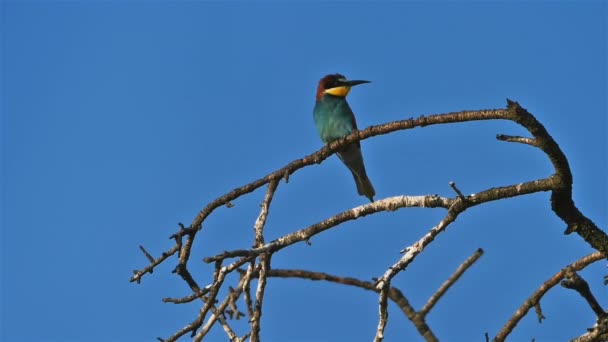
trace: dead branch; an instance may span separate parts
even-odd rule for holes
[[[522,318],[526,315],[529,310],[537,305],[545,294],[552,288],[557,285],[560,281],[564,279],[566,272],[566,267],[558,272],[542,284],[521,306],[507,322],[492,341],[496,342],[500,342],[505,340]],[[592,263],[605,258],[603,254],[599,252],[595,252],[580,259],[568,266],[574,270],[579,271],[583,269]]]
[[[218,320],[232,342],[247,338],[258,342],[265,286],[268,277],[277,276],[270,263],[272,255],[298,242],[307,242],[316,235],[330,229],[338,227],[341,223],[384,211],[392,211],[410,207],[441,208],[448,210],[445,217],[416,242],[402,251],[404,255],[391,265],[374,284],[366,282],[356,285],[379,293],[379,319],[375,340],[382,341],[388,320],[388,299],[395,301],[427,341],[437,340],[426,324],[424,318],[445,292],[475,260],[465,262],[429,300],[419,313],[413,310],[405,298],[391,284],[392,279],[401,272],[440,234],[462,213],[472,207],[492,201],[544,191],[551,191],[551,208],[566,224],[565,234],[576,233],[599,252],[592,254],[593,258],[605,258],[608,253],[608,236],[577,209],[572,198],[572,176],[567,159],[559,147],[540,122],[517,103],[507,100],[507,109],[499,109],[457,112],[425,116],[374,126],[358,131],[331,143],[314,153],[292,162],[280,169],[248,184],[233,190],[211,202],[197,214],[188,228],[180,224],[180,230],[171,236],[176,244],[155,260],[141,245],[140,247],[149,264],[141,270],[134,271],[131,282],[140,282],[143,276],[173,255],[178,253],[177,264],[174,270],[190,287],[192,294],[182,298],[166,298],[165,302],[184,303],[201,298],[204,303],[196,319],[167,339],[172,342],[190,331],[195,341],[200,341]],[[322,221],[280,237],[270,242],[264,242],[264,227],[274,193],[281,179],[288,180],[290,175],[302,168],[322,161],[346,145],[375,136],[412,128],[482,120],[508,120],[523,126],[533,137],[497,135],[497,140],[525,144],[539,149],[546,154],[553,166],[555,172],[545,178],[506,186],[491,188],[466,196],[451,181],[450,185],[456,194],[453,198],[441,197],[436,195],[391,197],[344,211]],[[252,248],[227,251],[203,259],[208,263],[215,263],[213,282],[201,289],[188,269],[193,242],[202,230],[205,219],[220,206],[233,206],[230,202],[267,184],[268,188],[258,217],[254,225],[254,242]],[[240,313],[234,304],[243,292],[252,330],[241,339],[228,324],[224,316],[228,306],[238,319]],[[507,323],[494,340],[502,341],[531,307],[536,307],[540,313],[539,299],[554,284],[542,292],[540,288],[533,299],[529,299]],[[219,306],[215,306],[218,291],[223,287],[226,275],[240,268],[244,263],[250,263],[236,287]],[[596,329],[598,336],[605,333],[601,324],[605,319],[605,313],[594,298],[590,297],[578,281],[574,286],[586,298],[600,319]],[[254,303],[250,293],[250,282],[253,277],[259,277]],[[238,258],[227,266],[223,266],[227,259]],[[206,316],[210,310],[212,314],[203,327]],[[324,274],[325,280],[336,279]]]
[[[480,248],[475,251],[472,255],[459,266],[456,270],[441,286],[429,299],[427,302],[419,312],[419,315],[426,316],[435,305],[438,301],[447,291],[452,285],[456,283],[465,272],[483,255],[483,250]]]

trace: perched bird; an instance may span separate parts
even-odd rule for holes
[[[313,112],[313,117],[321,139],[325,143],[341,138],[357,130],[357,126],[354,114],[346,100],[346,97],[352,86],[370,82],[361,80],[347,80],[342,74],[331,74],[322,78],[319,82],[316,97],[316,103]],[[375,191],[366,173],[359,141],[344,147],[336,153],[338,156],[351,172],[356,183],[358,193],[368,198],[373,202],[373,198]]]

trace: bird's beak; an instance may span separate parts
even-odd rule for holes
[[[339,86],[333,88],[327,89],[324,92],[331,95],[339,97],[346,97],[348,94],[352,86],[353,86],[366,83],[370,83],[370,81],[360,80],[352,80],[350,81],[343,81],[339,83]]]
[[[350,87],[357,85],[366,83],[370,83],[370,81],[362,80],[352,80],[345,82],[345,86],[346,85]]]

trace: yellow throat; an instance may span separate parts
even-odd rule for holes
[[[334,88],[326,89],[324,92],[331,95],[341,97],[346,97],[349,92],[351,87],[349,86],[340,86]]]

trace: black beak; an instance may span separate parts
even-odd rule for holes
[[[350,80],[345,82],[345,85],[353,87],[351,86],[353,86],[361,84],[370,83],[370,81],[362,80]]]

